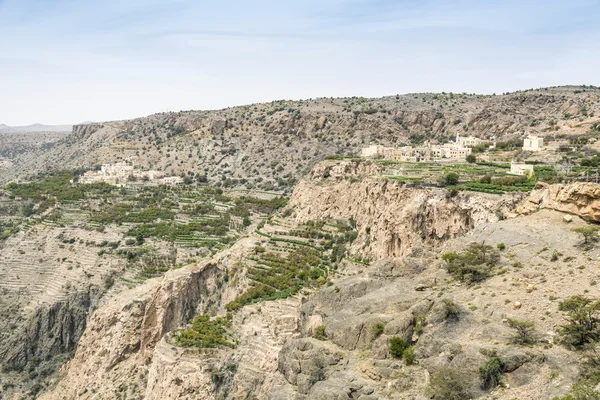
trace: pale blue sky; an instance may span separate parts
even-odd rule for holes
[[[174,1],[135,0],[0,0],[0,122],[12,125],[35,123],[57,124],[130,118],[167,110],[208,109],[279,99],[297,99],[327,96],[384,96],[398,93],[444,91],[490,93],[545,86],[572,84],[600,84],[600,0],[537,1],[443,0],[306,0],[300,1],[268,0]]]

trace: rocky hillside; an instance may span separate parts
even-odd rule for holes
[[[216,111],[192,111],[158,114],[139,119],[75,126],[71,134],[52,147],[19,154],[11,159],[11,164],[0,169],[0,182],[59,168],[91,168],[104,163],[127,159],[142,168],[160,169],[170,174],[183,174],[200,181],[207,180],[214,184],[271,190],[288,188],[327,155],[357,153],[365,144],[376,142],[387,144],[418,143],[426,139],[446,140],[460,133],[486,138],[521,135],[527,130],[534,130],[544,135],[557,133],[572,134],[583,133],[596,128],[600,118],[600,90],[592,87],[561,87],[526,91],[494,96],[444,93],[438,94],[411,94],[374,99],[352,98],[283,101],[230,108]]]
[[[580,377],[579,363],[586,353],[566,346],[561,327],[565,322],[565,311],[558,306],[571,296],[584,294],[592,299],[600,297],[595,247],[581,247],[581,237],[571,229],[589,226],[581,217],[590,217],[585,208],[561,208],[560,204],[575,204],[587,197],[588,208],[596,209],[600,201],[593,184],[541,188],[521,204],[537,203],[539,209],[529,215],[509,212],[520,208],[518,195],[461,194],[451,197],[431,189],[409,188],[370,176],[369,166],[348,162],[320,164],[295,190],[288,207],[230,248],[201,263],[175,270],[111,299],[91,316],[72,360],[65,366],[64,377],[41,398],[48,399],[82,398],[211,399],[419,399],[430,398],[549,399],[566,394]],[[277,283],[272,278],[293,266],[285,261],[292,257],[298,265],[305,261],[300,255],[313,254],[323,262],[313,269],[299,291],[276,292],[265,298],[247,296],[259,282]],[[196,348],[181,339],[183,333],[190,335],[207,334],[199,321],[185,325],[195,315],[219,314],[220,318]],[[553,197],[554,203],[536,201],[544,190],[565,195]],[[471,256],[483,257],[483,263],[463,271]],[[336,250],[345,243],[349,247],[346,256]],[[335,240],[333,248],[326,246],[328,236]]]
[[[342,219],[354,219],[359,228],[357,238],[351,248],[354,255],[377,260],[418,254],[424,245],[438,245],[471,231],[475,226],[496,221],[513,208],[527,195],[519,192],[497,196],[464,192],[451,199],[447,190],[441,188],[410,190],[403,188],[404,184],[376,177],[379,167],[375,164],[352,161],[340,162],[328,161],[318,164],[313,171],[295,187],[291,202],[297,221],[307,222],[317,218]]]

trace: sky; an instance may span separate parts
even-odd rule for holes
[[[440,92],[497,93],[539,87],[572,84],[600,85],[600,0],[253,0],[0,0],[0,122],[8,125],[45,124],[66,124],[134,118],[158,112],[197,109],[210,109],[275,100],[349,96],[375,97],[416,92]]]

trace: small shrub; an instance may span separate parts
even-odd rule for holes
[[[314,332],[313,335],[314,338],[320,340],[327,340],[326,329],[324,325],[318,325],[320,326],[316,327]]]
[[[472,397],[468,389],[469,385],[469,379],[468,375],[455,369],[444,367],[434,373],[431,378],[428,393],[436,399],[451,400],[462,400],[469,399]]]
[[[415,326],[413,332],[418,336],[422,335],[423,331],[424,331],[424,327],[426,324],[426,315],[422,314],[419,314],[416,319]]]
[[[550,261],[554,262],[558,260],[561,255],[561,253],[556,250],[554,250],[551,257]]]
[[[479,182],[482,183],[490,184],[492,183],[492,179],[490,175],[485,175],[479,179]]]
[[[534,323],[529,321],[525,321],[516,319],[508,319],[508,324],[510,328],[515,329],[516,335],[512,338],[512,342],[516,344],[525,345],[529,345],[533,344],[537,341],[535,335]]]
[[[380,336],[383,332],[384,331],[384,327],[383,323],[379,322],[373,326],[372,331],[374,335],[376,338]]]
[[[449,299],[443,299],[442,302],[442,315],[444,320],[453,321],[458,321],[459,319],[460,309],[459,311],[458,305],[451,300]]]
[[[502,243],[498,243],[497,245],[497,249],[501,251],[505,250],[506,247],[504,243],[500,242]]]
[[[406,345],[403,339],[398,337],[394,337],[389,339],[389,347],[390,355],[392,355],[392,357],[401,359],[406,348]]]
[[[416,359],[416,356],[414,350],[414,346],[408,346],[404,351],[402,357],[406,364],[407,365],[413,365]]]
[[[502,379],[502,375],[504,368],[504,364],[494,351],[488,360],[478,370],[482,388],[487,389],[492,388],[497,386],[501,383]]]

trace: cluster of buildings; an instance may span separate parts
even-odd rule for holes
[[[150,184],[158,185],[162,184],[167,185],[174,185],[183,184],[184,180],[178,176],[171,176],[165,177],[163,172],[153,170],[145,171],[139,169],[135,169],[133,164],[122,162],[118,162],[114,164],[105,164],[101,166],[99,171],[88,171],[79,177],[78,182],[83,184],[103,182],[117,186],[130,186]]]
[[[464,161],[471,152],[473,147],[483,143],[484,141],[478,138],[472,136],[466,137],[461,137],[457,134],[455,141],[441,145],[435,145],[428,142],[421,146],[404,146],[397,148],[378,145],[372,145],[361,150],[361,156],[367,158],[380,158],[398,161],[416,162],[427,161],[434,161],[443,159],[447,159],[457,161]]]
[[[440,145],[427,142],[421,146],[416,146],[388,147],[380,145],[372,145],[362,149],[361,156],[365,158],[378,158],[397,161],[415,162],[426,161],[436,161],[446,159],[457,161],[464,161],[469,154],[471,154],[472,148],[485,142],[483,140],[472,136],[462,137],[457,133],[455,141]],[[533,135],[529,135],[524,139],[523,146],[523,150],[537,152],[542,151],[544,147],[544,138]],[[491,143],[490,148],[495,147],[495,143]]]

